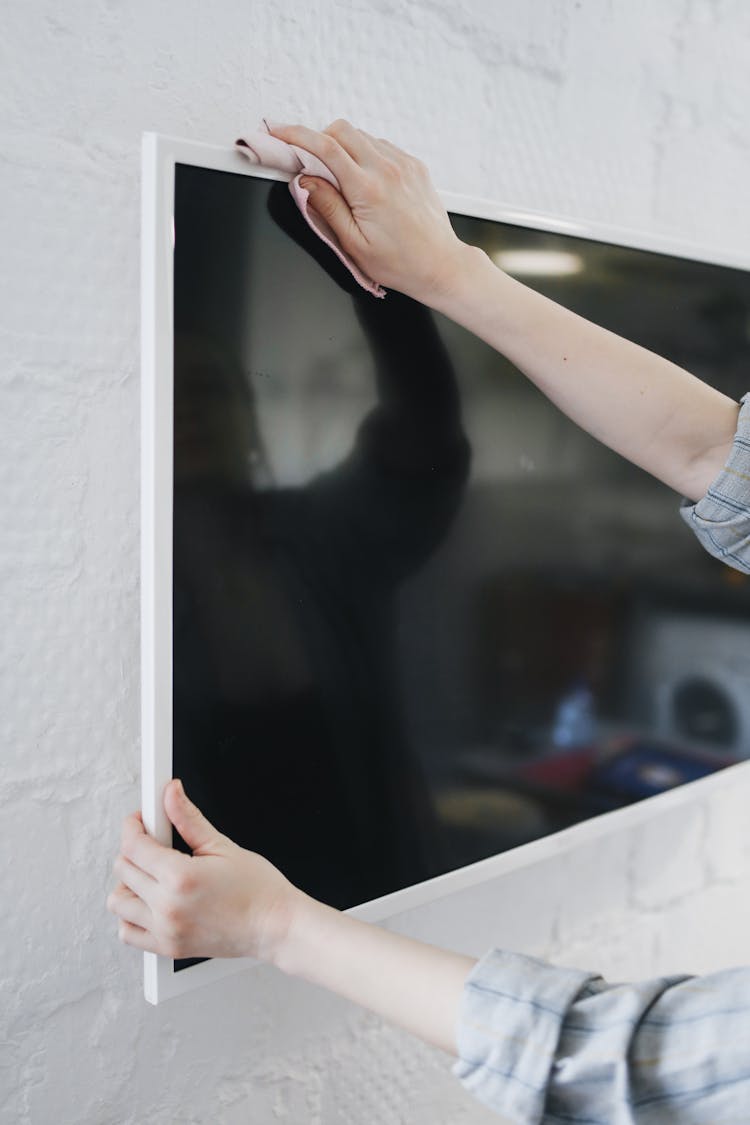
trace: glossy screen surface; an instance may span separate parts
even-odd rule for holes
[[[285,184],[178,164],[176,169],[174,281],[173,772],[209,818],[236,842],[268,857],[305,891],[339,908],[364,902],[682,783],[750,755],[750,592],[745,578],[704,554],[678,515],[680,498],[578,430],[502,357],[458,327],[396,292],[379,301],[361,290],[301,221]],[[518,278],[585,316],[672,359],[737,399],[748,389],[750,278],[742,271],[454,215],[458,235],[483,247]]]

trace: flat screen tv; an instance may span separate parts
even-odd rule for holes
[[[146,827],[164,842],[182,848],[161,807],[162,788],[173,775],[219,830],[277,864],[296,885],[329,904],[376,920],[490,876],[512,849],[556,845],[557,834],[586,821],[599,833],[642,798],[653,798],[642,815],[659,815],[661,795],[750,757],[750,581],[704,553],[678,515],[679,497],[577,429],[500,355],[456,325],[394,291],[381,300],[366,294],[299,217],[284,176],[253,167],[235,150],[143,135],[143,532],[143,810]],[[750,261],[641,234],[512,211],[496,203],[443,194],[458,236],[485,249],[501,268],[588,318],[668,357],[737,399],[749,389]],[[244,967],[248,961],[169,960],[146,953],[146,996],[152,1003]]]

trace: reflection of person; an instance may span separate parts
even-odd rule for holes
[[[179,855],[148,837],[138,816],[126,818],[116,870],[122,881],[108,905],[120,918],[120,938],[133,946],[168,954],[253,955],[340,992],[459,1057],[455,1071],[474,1094],[514,1121],[662,1122],[701,1123],[746,1119],[750,1092],[750,968],[727,971],[695,980],[677,977],[610,986],[594,974],[554,967],[517,954],[494,950],[478,960],[426,946],[343,915],[299,892],[267,861],[218,834],[173,780],[165,791],[165,809],[193,849],[193,858]],[[684,510],[706,547],[740,569],[750,570],[750,471],[740,406],[673,365],[579,318],[502,274],[480,250],[459,243],[423,166],[390,144],[339,121],[322,134],[301,127],[273,128],[274,133],[319,155],[338,177],[342,194],[317,181],[311,199],[360,267],[370,276],[444,312],[503,352],[567,413],[602,440],[693,500]]]
[[[378,403],[361,424],[351,453],[338,465],[299,488],[255,488],[265,458],[250,389],[242,371],[201,335],[175,335],[174,641],[174,768],[206,813],[236,843],[262,853],[283,868],[293,882],[332,905],[344,908],[420,881],[445,870],[427,785],[402,733],[394,668],[393,596],[400,582],[423,564],[443,538],[459,504],[468,469],[468,446],[461,429],[458,394],[452,368],[428,310],[405,295],[377,304],[358,288],[350,291],[375,363]],[[301,242],[306,236],[286,189],[271,212]]]

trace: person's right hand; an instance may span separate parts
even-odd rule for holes
[[[113,865],[120,882],[107,901],[108,909],[119,917],[119,936],[124,943],[171,958],[252,956],[273,963],[285,944],[298,903],[307,899],[266,859],[237,845],[215,828],[185,794],[180,782],[173,779],[165,789],[164,807],[168,817],[192,851],[192,856],[165,846],[147,834],[139,813],[127,817],[123,825],[121,851]]]
[[[302,176],[301,185],[311,192],[309,204],[331,226],[341,245],[363,272],[384,286],[395,289],[429,305],[451,293],[469,248],[457,238],[424,163],[384,139],[374,137],[343,120],[337,120],[321,133],[300,125],[269,124],[270,133],[282,140],[305,149],[320,158],[337,178],[341,192],[320,178]]]

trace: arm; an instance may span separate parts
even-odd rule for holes
[[[581,318],[505,275],[479,248],[465,246],[456,236],[424,165],[386,141],[372,137],[344,121],[337,121],[322,134],[301,126],[273,126],[273,134],[316,153],[338,177],[341,193],[322,180],[307,180],[313,206],[325,217],[357,264],[383,284],[406,293],[451,317],[505,355],[569,416],[590,433],[685,495],[697,500],[719,472],[733,441],[739,405],[673,364]]]
[[[588,321],[506,275],[479,248],[462,245],[451,289],[433,297],[433,305],[502,353],[572,420],[605,444],[684,495],[696,500],[704,494],[725,463],[737,426],[739,404],[671,362]]]
[[[122,881],[107,902],[120,921],[120,938],[129,945],[171,957],[253,956],[342,995],[457,1057],[454,1072],[472,1094],[513,1121],[528,1125],[579,1120],[647,1125],[669,1119],[693,1125],[745,1119],[750,1089],[750,969],[734,969],[701,978],[677,976],[619,985],[608,984],[594,973],[553,966],[524,955],[492,950],[479,961],[404,937],[337,912],[299,892],[268,862],[219,834],[172,780],[164,793],[167,815],[193,851],[190,856],[161,845],[146,834],[139,816],[127,817],[115,870]]]
[[[456,1055],[456,1028],[465,979],[475,963],[474,959],[396,934],[344,914],[304,896],[298,903],[285,941],[280,946],[274,962],[282,971],[322,986],[376,1013],[390,1022],[451,1054]]]
[[[311,229],[291,197],[286,184],[277,183],[268,192],[268,210],[273,222],[307,254],[352,300],[353,309],[373,361],[377,402],[358,425],[352,449],[341,462],[312,481],[306,490],[314,515],[311,524],[329,562],[341,573],[369,574],[390,587],[430,556],[452,522],[468,476],[469,448],[462,426],[459,393],[452,362],[429,309],[408,296],[392,292],[387,300],[373,300],[352,277],[349,271]]]
[[[164,806],[171,821],[192,850],[192,856],[164,846],[147,835],[138,814],[125,819],[120,852],[113,866],[120,882],[107,901],[108,908],[120,918],[119,935],[124,943],[169,957],[255,957],[291,974],[321,985],[399,1025],[428,1042],[455,1055],[455,1032],[464,981],[476,960],[422,943],[358,920],[318,902],[297,889],[265,859],[240,847],[218,832],[185,795],[179,782],[172,780],[166,788]]]
[[[456,447],[466,445],[462,429],[459,394],[452,362],[428,308],[407,296],[393,292],[388,301],[372,300],[304,220],[284,183],[271,186],[268,198],[268,210],[274,222],[290,238],[342,289],[352,297],[353,309],[374,362],[377,404],[369,419],[384,436],[376,453],[386,464],[416,472],[434,472],[436,460],[455,459]]]
[[[377,402],[359,424],[352,449],[339,464],[310,483],[309,494],[316,511],[316,527],[329,545],[335,545],[337,566],[348,571],[354,566],[360,579],[367,575],[380,588],[391,589],[425,562],[442,542],[459,508],[469,474],[470,448],[463,430],[458,389],[451,361],[429,309],[408,297],[393,292],[386,301],[374,300],[368,295],[355,298],[354,306],[374,361]]]
[[[418,473],[434,473],[436,466],[452,465],[463,460],[467,445],[462,424],[459,391],[451,358],[441,338],[429,309],[400,293],[391,293],[387,301],[376,301],[366,294],[355,296],[354,306],[374,361],[378,403],[371,416],[383,432],[381,457],[395,468]]]

